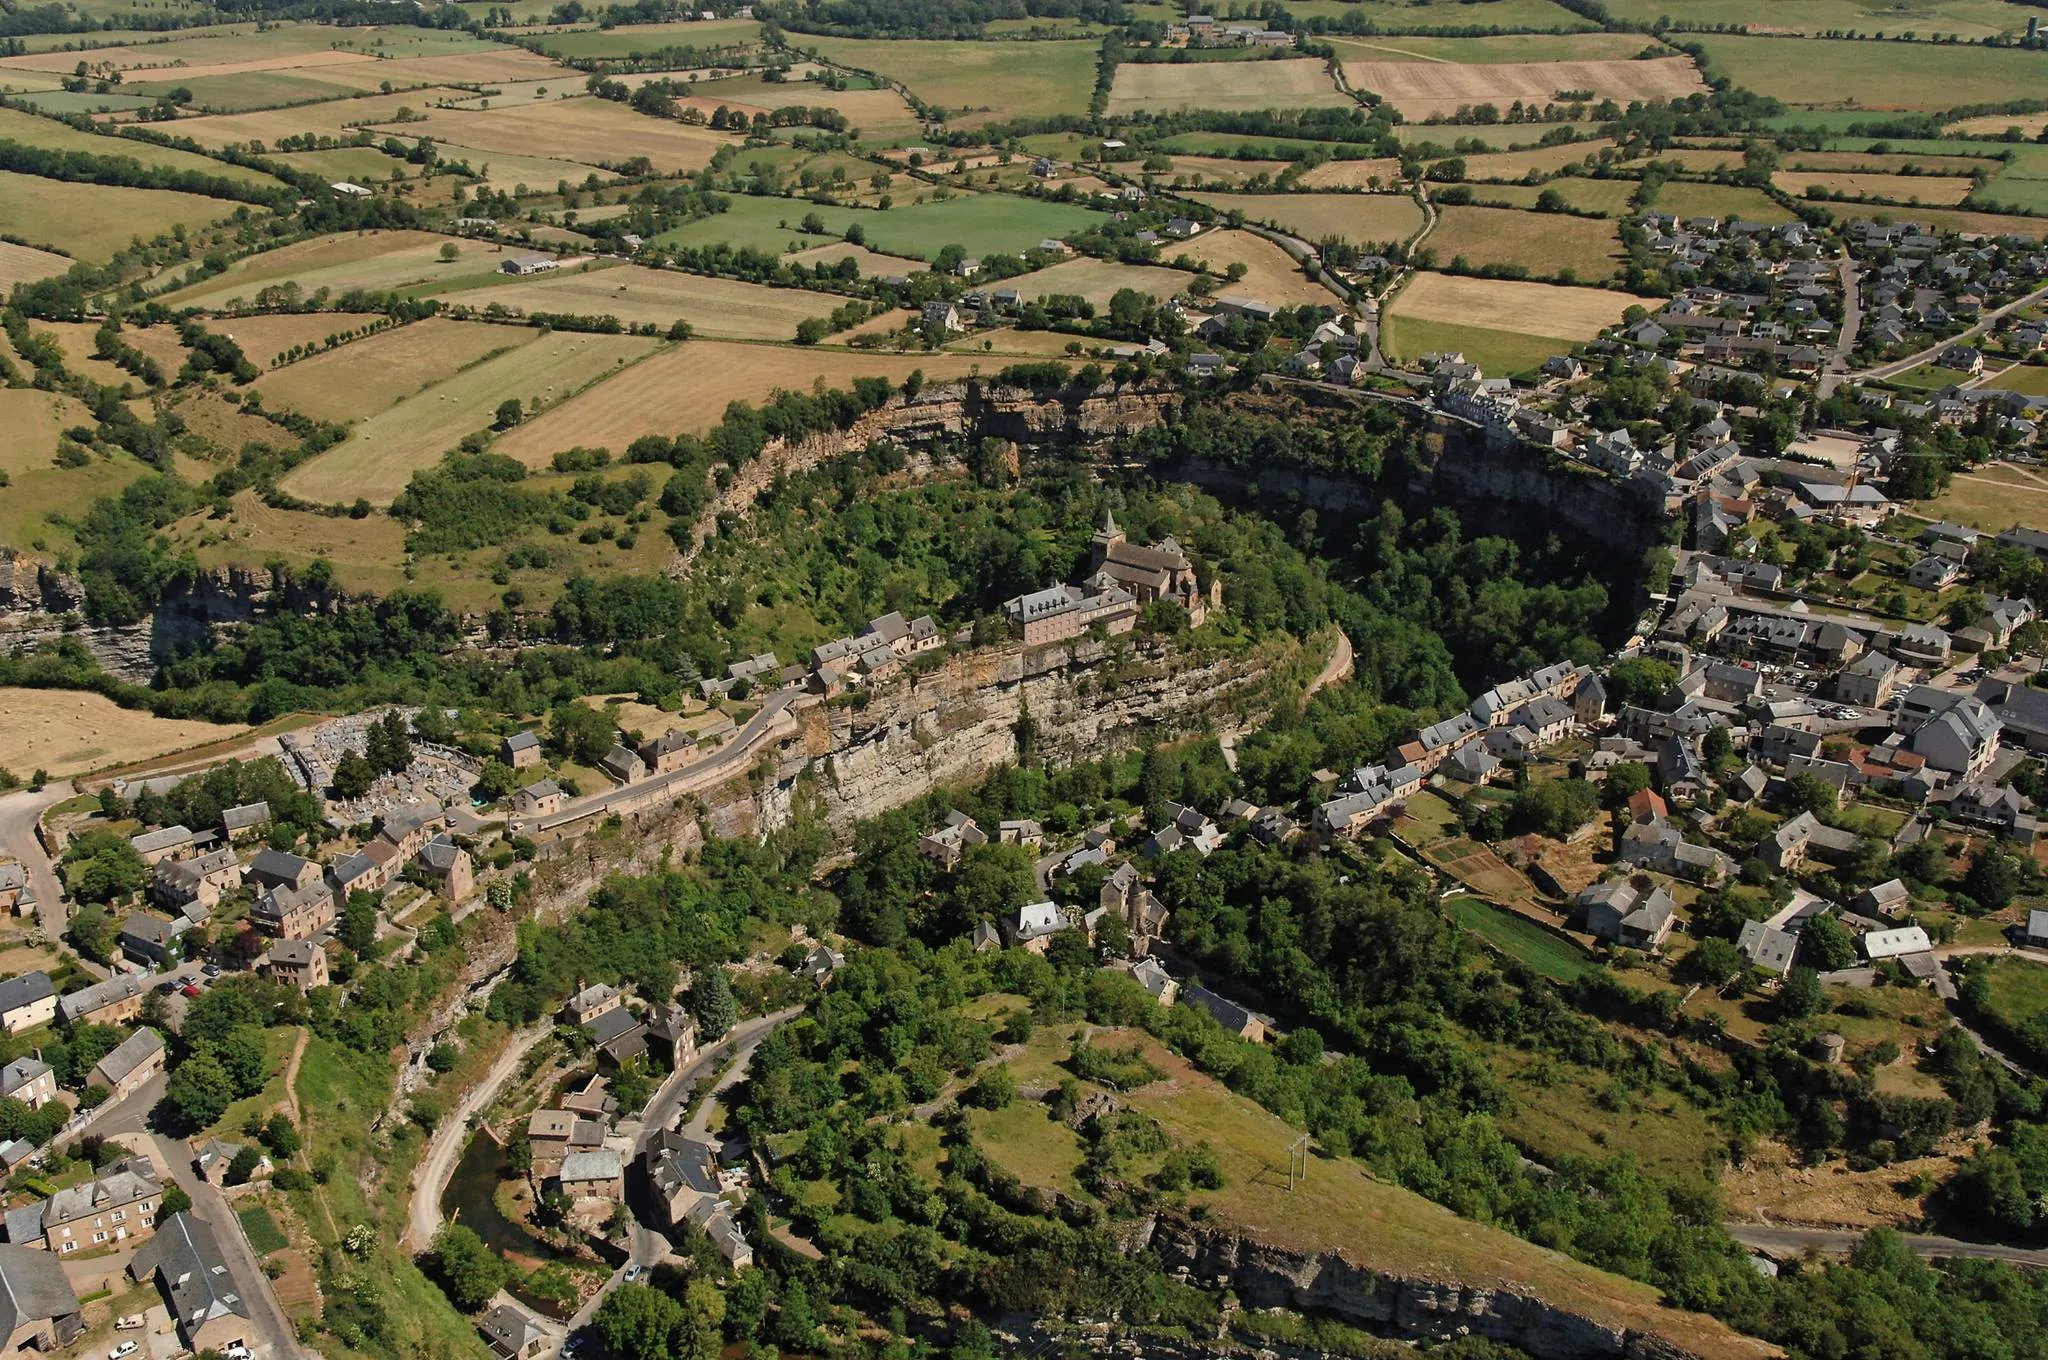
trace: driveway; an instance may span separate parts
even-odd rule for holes
[[[22,790],[0,796],[0,854],[23,862],[37,899],[39,924],[53,941],[62,934],[68,919],[62,890],[53,865],[36,834],[37,821],[46,809],[75,795],[69,780],[50,784],[38,793]]]

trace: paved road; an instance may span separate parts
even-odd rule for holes
[[[173,1180],[192,1198],[195,1215],[213,1228],[228,1268],[250,1312],[251,1348],[258,1360],[297,1360],[302,1354],[294,1328],[277,1299],[269,1279],[262,1272],[228,1200],[219,1188],[202,1180],[193,1168],[190,1149],[181,1141],[157,1136],[154,1140],[159,1162],[167,1168]]]
[[[1730,1223],[1725,1228],[1740,1243],[1770,1255],[1798,1255],[1811,1247],[1825,1255],[1846,1255],[1860,1243],[1864,1234],[1857,1231]],[[2032,1267],[2048,1267],[2048,1251],[1992,1244],[1967,1242],[1945,1236],[1906,1234],[1903,1239],[1910,1250],[1923,1257],[1964,1257],[2001,1260]]]
[[[17,859],[24,864],[37,899],[39,923],[52,941],[62,934],[68,920],[61,888],[52,864],[36,834],[36,823],[46,809],[75,795],[69,780],[47,785],[41,792],[18,791],[0,796],[0,854]]]
[[[722,773],[750,758],[761,738],[799,696],[797,692],[784,689],[769,695],[761,708],[720,751],[671,772],[624,787],[599,791],[566,802],[560,811],[538,820],[536,830],[553,830],[604,812],[614,800],[624,797],[639,801],[671,789],[685,791],[694,781]]]
[[[1848,358],[1853,351],[1859,334],[1862,316],[1859,278],[1854,257],[1845,252],[1841,259],[1838,273],[1843,300],[1843,320],[1826,372],[1820,377],[1817,394],[1823,399],[1831,395],[1844,380],[1848,371]]]
[[[1337,644],[1326,664],[1305,690],[1305,697],[1311,696],[1329,685],[1350,677],[1354,666],[1354,655],[1353,646],[1347,634],[1340,629],[1337,635]]]
[[[469,1136],[471,1117],[490,1103],[534,1045],[553,1030],[550,1023],[520,1031],[500,1054],[481,1083],[471,1089],[458,1106],[437,1124],[426,1154],[415,1173],[406,1229],[399,1245],[415,1251],[426,1249],[442,1224],[440,1201]]]
[[[1885,379],[1895,376],[1932,359],[1949,345],[1965,343],[1986,331],[1999,320],[2017,310],[2048,298],[2048,287],[2044,287],[1987,313],[1970,328],[1911,355],[1847,375],[1848,379]]]

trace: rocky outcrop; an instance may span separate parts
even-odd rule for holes
[[[1276,676],[1298,653],[1290,642],[1256,653],[1194,659],[1172,645],[1136,643],[1127,638],[1102,642],[1085,639],[1030,648],[1019,646],[978,650],[950,658],[936,669],[879,686],[856,701],[807,708],[800,716],[802,750],[811,757],[828,820],[841,829],[941,787],[966,781],[1019,757],[1019,734],[1027,711],[1035,754],[1056,765],[1091,759],[1136,743],[1201,732],[1224,737],[1248,730],[1269,715]]]
[[[1589,1357],[1625,1357],[1629,1360],[1695,1360],[1696,1353],[1659,1336],[1596,1321],[1528,1293],[1392,1274],[1368,1269],[1335,1252],[1310,1253],[1276,1247],[1227,1230],[1198,1226],[1175,1218],[1147,1221],[1126,1245],[1133,1250],[1150,1247],[1169,1271],[1182,1269],[1199,1281],[1225,1280],[1247,1307],[1276,1307],[1331,1316],[1355,1325],[1435,1338],[1474,1335],[1518,1347],[1541,1360],[1584,1360]]]
[[[725,516],[745,516],[760,496],[782,479],[815,469],[827,460],[863,449],[876,438],[915,445],[973,436],[1003,439],[1022,444],[1085,442],[1112,438],[1154,425],[1181,406],[1178,392],[1130,387],[1054,393],[995,387],[967,381],[925,386],[913,398],[898,394],[845,430],[826,431],[794,441],[772,440],[755,459],[735,471],[708,501],[693,528],[692,546],[670,561],[670,575],[682,575]]]

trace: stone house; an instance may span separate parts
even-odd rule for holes
[[[37,970],[0,982],[0,1028],[11,1034],[51,1022],[57,1014],[57,997],[52,980],[47,973]]]
[[[155,1237],[136,1252],[127,1269],[136,1282],[154,1277],[186,1347],[196,1354],[208,1350],[226,1352],[230,1347],[245,1346],[251,1333],[250,1312],[210,1225],[187,1211],[170,1215],[159,1226]]]
[[[89,1075],[89,1083],[103,1085],[111,1091],[110,1100],[118,1100],[146,1083],[164,1069],[166,1054],[164,1040],[154,1029],[141,1028],[95,1064]]]

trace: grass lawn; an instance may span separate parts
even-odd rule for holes
[[[1425,847],[1460,833],[1461,825],[1457,809],[1436,794],[1426,790],[1408,799],[1405,804],[1405,814],[1397,828],[1412,846]]]
[[[1942,367],[1931,362],[1895,375],[1890,381],[1899,386],[1917,388],[1933,391],[1969,381],[1972,375],[1962,371]]]
[[[2048,1009],[2048,968],[2036,962],[2016,957],[1995,957],[1989,961],[1986,971],[1990,986],[1989,1011],[2007,1026],[2016,1028]]]
[[[1991,532],[2002,532],[2017,525],[2036,525],[2048,523],[2048,486],[2025,479],[2015,470],[1999,467],[1984,473],[1958,473],[1947,490],[1924,506],[1927,515]]]
[[[237,1215],[252,1251],[260,1258],[289,1247],[288,1240],[268,1210],[259,1204],[238,1210]]]
[[[1073,1176],[1083,1160],[1085,1150],[1079,1135],[1061,1122],[1051,1118],[1043,1105],[1019,1101],[1000,1111],[976,1111],[971,1115],[976,1136],[988,1157],[1027,1185],[1055,1190],[1079,1199],[1090,1198]]]
[[[1472,931],[1505,954],[1553,980],[1570,983],[1595,968],[1582,949],[1523,918],[1472,897],[1460,896],[1447,900],[1445,910],[1462,928]]]
[[[1580,176],[1558,178],[1545,185],[1514,185],[1486,184],[1474,186],[1475,199],[1482,203],[1497,203],[1530,210],[1546,190],[1555,190],[1570,208],[1583,212],[1597,212],[1612,217],[1627,215],[1631,199],[1639,186],[1632,179],[1596,179]]]
[[[296,1026],[264,1030],[266,1065],[269,1076],[263,1089],[256,1094],[232,1103],[209,1131],[213,1135],[239,1140],[243,1138],[242,1128],[252,1114],[267,1115],[286,1100],[284,1077],[285,1065],[300,1031]]]
[[[2013,366],[1989,381],[1986,385],[1995,388],[2015,391],[2034,396],[2048,396],[2048,367],[2036,364],[2023,364]]]
[[[1511,374],[1537,368],[1549,356],[1570,350],[1570,343],[1544,337],[1389,315],[1385,317],[1383,341],[1389,356],[1403,361],[1428,352],[1459,351],[1491,375]]]
[[[537,39],[543,51],[556,58],[619,58],[671,48],[724,49],[745,49],[759,46],[761,30],[759,23],[749,20],[663,24],[627,24],[608,29],[565,30],[541,35]]]

